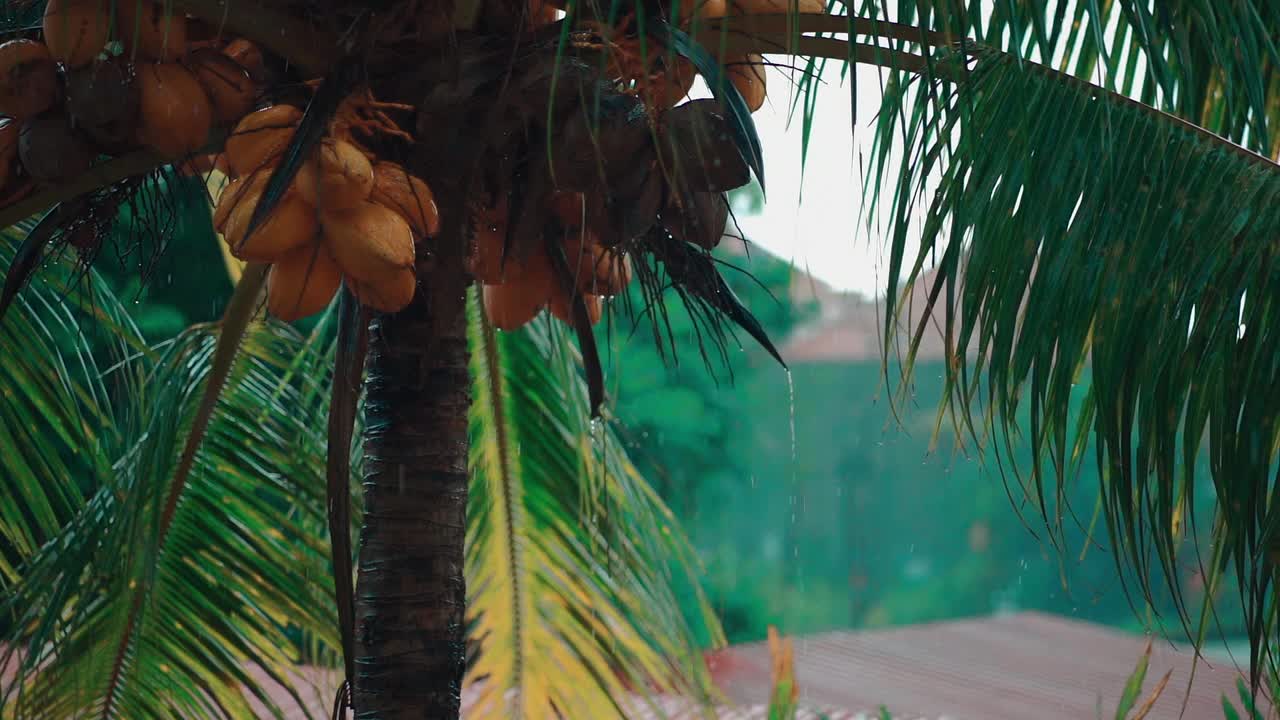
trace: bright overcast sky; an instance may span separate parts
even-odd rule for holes
[[[761,215],[737,217],[745,236],[751,241],[837,288],[869,295],[883,293],[882,238],[868,235],[862,211],[862,163],[870,162],[870,125],[879,106],[880,84],[876,67],[858,65],[858,124],[856,134],[851,134],[850,84],[841,81],[840,62],[830,62],[823,75],[824,85],[819,92],[806,166],[801,174],[801,111],[799,107],[788,128],[792,81],[787,68],[771,68],[767,83],[769,94],[766,104],[754,117],[764,150],[765,179],[768,196]]]

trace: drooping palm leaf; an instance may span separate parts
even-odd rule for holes
[[[1062,487],[1082,461],[1085,434],[1093,433],[1104,484],[1104,504],[1113,550],[1137,572],[1143,596],[1151,597],[1150,578],[1164,576],[1178,591],[1173,560],[1182,536],[1177,518],[1189,511],[1197,455],[1207,449],[1220,502],[1214,525],[1221,552],[1219,569],[1233,568],[1243,592],[1256,672],[1266,630],[1272,568],[1264,550],[1276,541],[1280,520],[1267,491],[1274,479],[1280,431],[1280,335],[1275,324],[1280,285],[1275,238],[1280,236],[1280,167],[1185,123],[1041,66],[993,51],[978,51],[972,73],[962,85],[940,81],[904,101],[902,137],[908,138],[892,195],[880,201],[893,222],[889,277],[895,280],[887,305],[886,348],[894,347],[899,291],[917,282],[933,260],[938,274],[926,290],[945,316],[943,328],[951,354],[947,386],[964,418],[981,402],[999,454],[1012,447],[1018,412],[1030,411],[1033,461],[1019,476],[1052,528],[1062,529]],[[1087,411],[1079,426],[1068,423],[1068,405],[1084,391]],[[907,239],[916,229],[922,231],[920,252],[909,257]],[[1075,383],[1086,367],[1092,381],[1081,391]]]
[[[344,286],[340,292],[337,310],[338,321],[337,338],[334,355],[334,370],[327,428],[326,477],[328,522],[339,632],[346,684],[352,683],[354,676],[354,595],[351,542],[351,457],[368,345],[369,314],[362,309],[349,288]]]
[[[217,334],[207,327],[196,327],[175,340],[128,401],[121,431],[133,440],[79,514],[27,566],[7,605],[26,644],[21,671],[3,698],[18,717],[251,717],[245,690],[273,708],[265,689],[248,674],[250,662],[289,688],[283,672],[296,654],[285,630],[297,625],[337,647],[330,606],[315,599],[331,597],[325,544],[308,528],[323,527],[324,394],[307,387],[327,380],[311,371],[281,382],[298,353],[327,354],[325,347],[304,343],[285,327],[255,325],[247,336],[167,528],[162,522],[176,464],[212,363]]]
[[[468,608],[479,653],[467,676],[479,691],[473,714],[523,718],[557,718],[556,708],[595,718],[622,717],[626,693],[651,686],[704,697],[709,686],[706,670],[668,581],[669,566],[689,568],[694,561],[670,514],[626,458],[616,436],[605,423],[587,421],[588,396],[568,335],[557,325],[539,319],[520,334],[496,333],[473,302],[468,313],[474,384],[472,419],[472,479],[467,541]],[[710,628],[718,627],[708,613],[702,620]]]
[[[141,338],[122,308],[93,276],[80,276],[60,265],[57,272],[44,273],[33,280],[0,324],[0,383],[5,401],[0,405],[0,451],[4,457],[4,472],[0,474],[0,497],[10,500],[0,504],[0,542],[8,546],[0,554],[0,586],[18,580],[17,564],[30,557],[45,541],[52,537],[81,505],[85,491],[110,472],[111,450],[119,441],[111,421],[114,398],[131,392],[138,378],[125,367],[107,376],[94,354],[94,341],[105,341],[104,358],[122,359],[142,349]],[[24,234],[11,228],[0,235],[0,265],[9,263]],[[81,306],[64,302],[65,294],[80,285],[88,301]],[[88,320],[97,322],[102,331],[95,335],[82,333],[78,323]]]
[[[948,4],[901,0],[880,7],[887,16],[891,7],[895,19],[949,32],[1052,66],[1198,123],[1254,150],[1274,155],[1277,149],[1274,125],[1280,118],[1280,107],[1275,104],[1280,8],[1273,3],[1166,0],[1154,4],[1137,0],[1091,0],[971,3],[960,13]]]
[[[162,355],[136,353],[105,377],[127,376],[115,414],[93,418],[109,436],[98,473],[85,483],[91,495],[57,536],[26,565],[3,610],[19,613],[9,643],[23,663],[17,679],[5,688],[1,710],[23,717],[249,717],[246,694],[269,706],[265,689],[246,669],[255,662],[280,681],[300,650],[284,633],[291,626],[303,631],[306,658],[332,658],[339,645],[324,535],[323,428],[335,353],[332,311],[305,341],[283,326],[251,324],[163,537],[159,523],[179,458],[213,365],[218,333],[211,327],[195,328],[165,347]],[[648,679],[667,689],[694,691],[708,687],[699,652],[667,584],[670,567],[688,568],[694,561],[666,509],[630,466],[611,432],[594,444],[577,357],[562,346],[568,338],[540,321],[528,332],[494,341],[506,383],[520,386],[505,391],[519,409],[502,424],[519,443],[520,486],[527,520],[507,528],[475,512],[469,520],[471,537],[483,538],[468,567],[473,589],[485,588],[493,547],[528,546],[532,587],[547,599],[534,605],[533,625],[552,645],[535,645],[524,679],[548,683],[543,697],[607,703],[600,689],[645,691]],[[475,628],[502,627],[503,584],[474,605],[483,620]],[[18,302],[8,323],[22,322],[54,274],[42,273]],[[501,634],[476,635],[483,662],[502,663]],[[53,294],[34,316],[62,312],[72,296]],[[493,484],[477,463],[475,501],[484,504]],[[53,416],[42,414],[24,420],[24,427],[45,428]],[[722,641],[710,612],[697,621]],[[21,496],[4,495],[0,506],[24,507]],[[89,377],[102,384],[102,371],[86,368]],[[118,307],[105,289],[99,302]],[[112,329],[108,340],[129,336]],[[94,338],[93,326],[77,328]]]

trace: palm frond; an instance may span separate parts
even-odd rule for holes
[[[927,287],[930,308],[908,344],[907,367],[936,305],[950,354],[948,391],[965,422],[982,406],[974,438],[993,433],[996,452],[1011,462],[1019,413],[1029,413],[1032,463],[1014,471],[1050,527],[1061,531],[1065,516],[1062,488],[1085,457],[1086,439],[1092,433],[1104,484],[1103,502],[1113,550],[1139,577],[1141,593],[1151,599],[1151,578],[1163,576],[1178,594],[1175,553],[1183,538],[1179,517],[1190,510],[1197,455],[1206,448],[1220,502],[1213,528],[1222,570],[1232,568],[1241,586],[1258,671],[1273,567],[1264,550],[1277,541],[1280,517],[1268,494],[1280,441],[1280,333],[1275,322],[1279,308],[1280,167],[1195,127],[1061,73],[992,50],[979,50],[970,76],[960,85],[936,79],[916,92],[887,97],[889,115],[901,115],[907,147],[881,211],[892,219],[886,348],[894,348],[903,306],[899,301],[935,262],[937,275]],[[1069,423],[1069,408],[1082,394],[1086,413],[1078,427]],[[909,237],[919,230],[920,251],[908,256]],[[1076,384],[1087,367],[1091,380],[1083,390]]]
[[[254,325],[246,338],[168,525],[162,523],[176,465],[212,365],[218,333],[211,327],[195,327],[175,340],[129,399],[129,412],[121,424],[133,442],[77,516],[30,562],[8,603],[25,646],[19,676],[6,691],[4,700],[18,717],[251,717],[246,690],[269,708],[274,706],[265,689],[249,673],[249,664],[256,664],[281,685],[292,687],[282,672],[297,654],[285,630],[291,625],[303,628],[332,648],[338,645],[327,600],[332,597],[326,547],[313,528],[323,527],[324,394],[314,388],[327,380],[322,369],[332,349],[317,342],[304,343],[287,327]],[[300,357],[311,357],[306,372],[288,374]]]
[[[94,341],[106,341],[101,357],[122,359],[142,348],[140,335],[118,303],[93,276],[81,276],[61,263],[34,280],[0,324],[0,387],[4,388],[0,412],[0,451],[4,457],[4,472],[0,474],[0,496],[9,500],[0,504],[0,542],[7,546],[0,553],[0,586],[18,580],[18,566],[58,532],[83,503],[83,493],[96,485],[95,479],[109,475],[112,452],[121,439],[114,434],[113,398],[130,391],[139,379],[125,369],[109,373],[98,365]],[[8,228],[0,238],[0,265],[7,265],[22,242],[23,232]],[[66,294],[79,285],[85,292],[86,301],[81,307],[64,302]],[[93,321],[104,331],[96,337],[80,332],[80,322]]]
[[[690,570],[695,561],[672,516],[626,458],[617,437],[604,421],[588,422],[588,392],[579,372],[579,359],[564,331],[555,323],[538,321],[519,334],[497,334],[472,301],[468,314],[474,384],[472,419],[472,485],[468,516],[467,566],[469,615],[479,652],[467,678],[480,690],[474,714],[522,718],[551,718],[568,708],[587,718],[623,718],[625,692],[655,688],[706,697],[710,683],[691,631],[670,588],[670,568]],[[702,622],[713,629],[713,641],[723,642],[704,602]]]
[[[1280,149],[1275,132],[1280,108],[1275,102],[1280,58],[1280,8],[1271,3],[1168,0],[1153,4],[1140,0],[1075,0],[952,4],[905,0],[893,3],[849,2],[843,2],[849,13],[896,22],[949,34],[956,40],[969,37],[989,47],[1053,67],[1199,124],[1251,149],[1271,155]],[[918,45],[922,37],[899,36],[891,46],[899,50]]]

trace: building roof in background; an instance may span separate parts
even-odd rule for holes
[[[883,341],[882,317],[885,311],[882,300],[869,299],[859,294],[842,292],[798,269],[793,274],[791,297],[796,304],[816,302],[819,308],[819,316],[792,332],[780,351],[787,363],[809,363],[867,361],[880,361]],[[937,360],[945,357],[941,326],[941,313],[935,309],[934,316],[935,328],[925,332],[917,358],[921,360]],[[929,271],[916,283],[909,301],[907,327],[914,328],[922,315],[934,274]]]
[[[944,622],[873,631],[827,633],[795,639],[795,668],[802,704],[869,711],[883,704],[898,718],[947,718],[951,720],[1089,720],[1095,717],[1100,699],[1104,717],[1112,717],[1126,682],[1145,647],[1146,639],[1089,623],[1033,612],[1008,616]],[[1200,660],[1183,715],[1182,704],[1196,656],[1156,639],[1140,703],[1166,672],[1171,672],[1169,683],[1147,720],[1210,720],[1223,717],[1221,695],[1235,698],[1239,672],[1231,662]],[[730,647],[713,660],[713,673],[731,701],[742,702],[759,695],[770,683],[770,660],[765,643]],[[1271,706],[1263,703],[1259,710],[1265,714]]]

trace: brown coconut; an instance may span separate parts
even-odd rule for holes
[[[341,285],[342,273],[327,249],[321,243],[311,243],[287,252],[270,267],[267,283],[267,300],[269,313],[283,321],[290,322],[318,313],[326,308]]]
[[[677,57],[672,64],[651,78],[640,79],[647,103],[656,108],[669,109],[688,96],[693,86],[697,73],[693,65],[682,57]]]
[[[584,194],[577,192],[554,192],[550,201],[553,213],[564,228],[577,228],[583,226],[584,216]]]
[[[86,138],[75,131],[66,115],[55,109],[25,121],[21,128],[19,138],[19,154],[23,167],[29,175],[37,180],[48,183],[57,183],[79,175],[89,168],[95,156],[93,149]]]
[[[824,0],[730,0],[729,5],[734,14],[784,14],[794,12],[801,14],[824,14],[827,10]]]
[[[176,63],[152,63],[138,67],[137,72],[140,95],[140,108],[137,138],[140,143],[153,149],[166,159],[177,159],[201,149],[208,141],[212,126],[212,109],[209,99],[191,71]]]
[[[397,271],[414,266],[415,252],[412,232],[407,222],[396,212],[372,202],[363,201],[354,207],[342,210],[321,209],[321,225],[324,237],[344,273],[356,279],[376,285],[393,280]]]
[[[0,43],[0,115],[23,119],[35,116],[50,108],[57,102],[59,94],[55,63],[44,43],[23,39]]]
[[[519,268],[512,269],[506,266],[514,263],[504,263],[505,241],[507,233],[507,204],[504,197],[492,206],[480,209],[474,213],[471,219],[472,242],[465,260],[466,269],[475,279],[487,284],[501,284],[507,275],[513,272],[518,272]]]
[[[225,147],[230,166],[236,175],[247,175],[270,163],[283,154],[293,136],[295,128],[302,118],[302,111],[291,105],[276,105],[247,114],[236,126],[227,140]]]
[[[211,101],[215,123],[221,127],[232,127],[252,110],[257,90],[247,71],[225,54],[210,48],[206,48],[192,52],[188,65]]]
[[[167,3],[148,0],[115,0],[117,12],[117,25],[126,58],[165,62],[177,60],[185,54],[188,48],[187,27],[187,17],[174,9],[165,7]]]
[[[564,243],[564,250],[575,279],[576,286],[580,292],[597,295],[612,296],[623,292],[632,279],[632,270],[629,258],[626,254],[614,249],[606,248],[592,242],[589,235],[586,244],[578,237],[571,237]]]
[[[416,274],[412,268],[406,268],[396,271],[384,281],[376,284],[350,279],[353,294],[361,304],[381,312],[390,313],[398,312],[409,305],[416,293],[417,281]]]
[[[0,117],[0,194],[11,184],[16,172],[15,162],[18,156],[20,128],[18,121],[5,117]]]
[[[133,67],[118,58],[97,61],[67,73],[67,108],[76,127],[84,131],[103,150],[113,154],[128,147],[135,134],[140,101],[140,94]]]
[[[307,160],[298,171],[295,182],[299,193],[313,206],[327,210],[342,210],[352,208],[368,199],[375,183],[373,168],[366,156],[353,144],[345,141],[329,139],[322,142],[315,155]]]
[[[22,200],[32,193],[36,188],[36,183],[28,177],[12,178],[8,186],[4,188],[0,189],[0,208],[6,208]]]
[[[108,39],[110,23],[110,0],[49,0],[43,18],[43,30],[44,40],[53,58],[71,69],[82,67],[93,61],[102,51]]]
[[[409,223],[415,234],[421,237],[433,237],[438,234],[440,227],[438,209],[432,192],[427,184],[419,178],[410,174],[400,165],[389,162],[379,162],[373,166],[374,183],[370,196],[371,200],[400,213]]]
[[[268,216],[245,242],[245,235],[253,213],[261,197],[261,188],[251,185],[246,187],[241,195],[233,199],[223,227],[223,235],[234,256],[243,260],[255,262],[275,262],[291,250],[314,242],[318,229],[315,210],[294,192],[287,193]]]
[[[261,84],[266,80],[265,60],[261,50],[252,41],[241,38],[230,41],[221,51],[247,71],[254,84]]]

